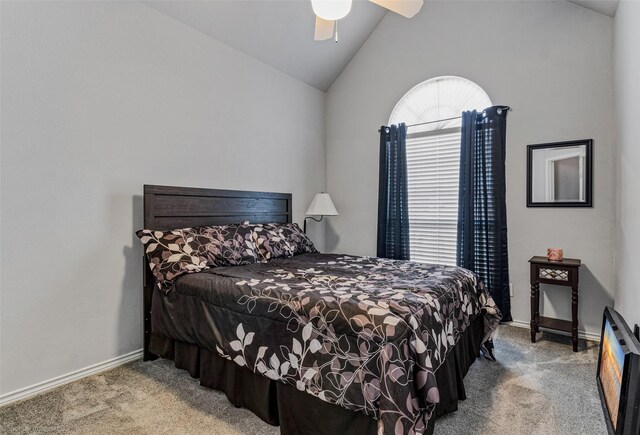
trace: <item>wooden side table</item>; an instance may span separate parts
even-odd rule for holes
[[[573,347],[573,351],[577,353],[578,339],[578,290],[580,259],[572,259],[566,258],[562,261],[549,261],[546,257],[534,256],[529,260],[530,266],[531,300],[531,342],[536,343],[536,333],[540,331],[540,327],[563,331],[571,333]],[[539,311],[540,287],[540,283],[571,287],[572,320],[570,321],[540,316]]]

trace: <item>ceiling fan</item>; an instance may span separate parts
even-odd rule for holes
[[[336,42],[338,42],[337,21],[343,18],[350,12],[353,0],[311,0],[313,10],[316,16],[314,40],[321,41],[329,39],[335,35]],[[372,2],[407,18],[411,18],[419,12],[423,5],[423,0],[369,0]]]

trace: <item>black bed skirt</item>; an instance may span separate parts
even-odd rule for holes
[[[279,425],[283,435],[333,435],[338,434],[373,435],[377,434],[377,421],[363,413],[351,411],[336,405],[328,403],[288,385],[264,377],[221,357],[217,353],[193,344],[179,342],[163,336],[152,334],[149,348],[152,353],[166,359],[173,360],[177,368],[187,370],[192,377],[199,378],[202,386],[223,391],[234,406],[247,408],[264,421],[272,425]],[[435,372],[440,394],[440,403],[436,406],[435,417],[431,419],[426,435],[432,434],[436,417],[458,410],[458,400],[465,400],[466,396],[463,379],[478,355],[483,336],[484,324],[483,317],[480,316],[473,321],[440,367]]]

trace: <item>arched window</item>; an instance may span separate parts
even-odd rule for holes
[[[415,261],[448,265],[455,265],[456,261],[459,167],[461,131],[461,112],[469,110],[482,110],[492,105],[490,98],[482,88],[470,80],[453,76],[442,76],[422,82],[405,94],[396,105],[390,117],[389,124],[397,124],[403,122],[407,125],[407,154],[410,242],[411,259]]]

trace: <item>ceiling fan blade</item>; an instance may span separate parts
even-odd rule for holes
[[[335,21],[329,20],[325,20],[321,18],[316,16],[314,40],[318,41],[327,40],[333,37],[334,31],[334,27]]]
[[[422,0],[370,0],[372,2],[401,15],[407,18],[411,18],[415,16],[421,9],[423,5],[424,1]]]

